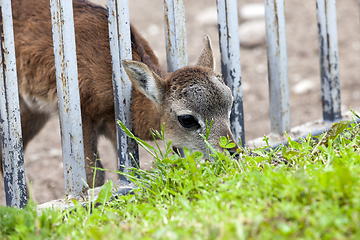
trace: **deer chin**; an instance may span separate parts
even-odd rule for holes
[[[196,146],[191,146],[191,144],[187,144],[175,143],[173,141],[173,147],[179,149],[186,148],[192,152],[190,153],[196,152],[194,151],[198,151],[202,153],[203,154],[203,158],[207,158],[207,151],[205,143],[204,142],[204,146],[200,147]]]

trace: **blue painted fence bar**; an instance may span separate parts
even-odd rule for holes
[[[284,0],[264,0],[265,9],[267,46],[268,68],[269,89],[270,101],[270,116],[271,126],[270,130],[272,134],[282,135],[291,129],[290,116],[289,94],[288,77],[287,54],[287,50],[285,26]]]
[[[184,67],[188,65],[187,44],[186,30],[185,13],[184,0],[163,0],[164,23],[165,33],[166,52],[167,60],[167,68],[168,72],[173,72],[180,68]],[[185,156],[183,149],[178,149],[179,153],[183,156]]]
[[[234,103],[230,119],[231,123],[231,129],[236,140],[241,140],[243,147],[245,143],[243,104],[243,98],[241,84],[241,72],[240,49],[240,44],[238,26],[238,21],[237,4],[236,0],[217,0],[219,35],[222,73],[225,83],[231,88],[234,99]]]
[[[72,1],[60,0],[50,0],[51,13],[52,17],[52,27],[54,47],[58,103],[61,132],[61,136],[64,176],[65,180],[65,193],[68,198],[81,198],[85,197],[88,187],[86,183],[85,162],[80,102],[78,77],[76,53],[75,38]]]
[[[128,59],[132,59],[131,44],[128,1],[108,0],[109,33],[111,54],[112,58],[114,99],[115,103],[115,121],[120,120],[123,122],[128,129],[132,129],[132,125],[130,112],[131,94],[131,88],[132,84],[127,75],[122,67],[121,60]],[[120,126],[116,123],[116,128],[118,140],[117,142],[119,171],[126,172],[128,167],[139,167],[139,158],[138,147],[135,141],[131,139],[121,130]],[[120,174],[120,180],[127,181],[126,177]],[[131,154],[134,158],[133,160]]]
[[[182,67],[187,66],[188,62],[187,51],[187,47],[185,19],[185,11],[184,4],[183,0],[163,0],[164,22],[165,30],[165,34],[167,62],[167,68],[170,73]]]
[[[5,189],[7,206],[15,206],[21,208],[27,204],[26,191],[25,171],[24,167],[23,148],[21,128],[18,90],[15,52],[13,28],[11,4],[11,0],[1,0],[0,4],[2,19],[2,24],[3,36],[1,44],[0,61],[0,107],[1,129],[1,143],[3,162],[4,185]]]
[[[323,120],[332,122],[341,119],[340,85],[339,75],[338,58],[337,26],[336,21],[336,0],[317,0],[316,2],[318,22],[319,53],[320,61],[321,81],[323,112]]]

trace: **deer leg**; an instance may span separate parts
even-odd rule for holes
[[[23,148],[25,152],[25,150],[28,144],[40,131],[44,126],[48,120],[49,119],[49,115],[44,113],[35,112],[31,111],[23,101],[20,97],[21,117],[22,138],[23,140]],[[0,173],[1,177],[3,174],[3,170],[1,145],[0,148]],[[27,195],[29,198],[29,193],[28,188],[30,185],[28,179],[26,178],[27,191]]]
[[[90,117],[85,114],[82,115],[83,129],[84,148],[85,156],[85,167],[87,182],[90,188],[100,186],[104,184],[105,180],[105,172],[99,169],[95,170],[94,168],[104,168],[99,158],[97,146],[98,142],[98,135],[94,127],[93,122]],[[96,172],[95,178],[95,182],[93,182],[95,172]]]
[[[39,132],[42,129],[49,118],[49,115],[47,114],[35,112],[30,111],[25,104],[20,104],[21,106],[21,124],[22,132],[23,146],[24,152],[27,146],[27,145]],[[2,172],[2,153],[0,150],[0,162],[1,174]],[[0,148],[1,150],[1,145]]]

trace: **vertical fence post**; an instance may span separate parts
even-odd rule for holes
[[[130,112],[131,96],[131,91],[132,85],[127,75],[122,67],[121,60],[128,59],[132,59],[131,44],[130,27],[128,1],[108,0],[109,33],[110,41],[110,47],[112,59],[112,68],[115,109],[116,121],[119,119],[123,122],[128,129],[132,130],[132,124]],[[127,136],[116,122],[116,127],[118,139],[117,143],[119,171],[126,172],[126,168],[133,167],[139,167],[139,158],[138,147],[135,141]],[[120,179],[127,182],[127,178],[120,174]],[[134,157],[135,161],[132,160],[131,155]]]
[[[165,33],[166,50],[167,62],[167,66],[168,72],[173,72],[180,68],[184,67],[188,65],[187,46],[185,14],[184,0],[163,0],[164,21]],[[178,149],[181,156],[185,156],[183,149]]]
[[[234,99],[234,104],[230,119],[231,123],[231,129],[236,140],[241,140],[242,146],[244,146],[245,142],[244,122],[243,107],[243,100],[241,84],[241,72],[240,49],[240,44],[238,28],[238,23],[237,4],[236,0],[217,0],[219,34],[219,38],[221,55],[221,63],[222,73],[225,83],[231,88]]]
[[[26,190],[25,171],[23,153],[22,133],[21,132],[20,114],[18,88],[15,53],[13,26],[11,4],[11,0],[1,0],[0,3],[2,19],[3,24],[0,28],[2,28],[0,59],[0,107],[2,152],[4,181],[6,204],[8,206],[15,206],[21,208],[27,204]]]
[[[170,73],[180,68],[187,66],[188,62],[187,51],[186,30],[185,21],[185,11],[184,4],[183,0],[163,0],[164,19],[165,31],[165,35],[167,59],[167,68]]]
[[[316,4],[318,20],[318,29],[320,65],[321,75],[322,94],[323,116],[323,120],[332,122],[341,119],[340,85],[339,80],[338,55],[337,29],[336,18],[336,0],[317,0]]]
[[[62,0],[50,0],[52,20],[52,27],[54,46],[58,102],[61,132],[62,152],[64,168],[65,186],[65,194],[70,198],[76,198],[85,197],[87,188],[86,182],[85,163],[82,127],[77,66],[74,25],[72,1]]]
[[[288,81],[287,50],[285,26],[284,0],[264,0],[265,7],[266,27],[267,46],[269,87],[270,101],[270,109],[271,133],[279,135],[283,135],[286,131],[290,131],[291,126],[290,121],[289,90]]]

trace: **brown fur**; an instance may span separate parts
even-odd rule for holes
[[[125,69],[134,84],[131,109],[135,135],[145,140],[152,139],[148,129],[160,130],[160,123],[165,123],[167,137],[173,139],[176,147],[186,147],[182,142],[192,143],[194,139],[202,144],[194,148],[204,151],[203,142],[198,133],[204,133],[203,129],[189,136],[189,129],[182,129],[177,119],[176,111],[186,108],[187,104],[208,119],[214,118],[220,120],[213,126],[216,138],[210,142],[217,145],[219,135],[228,135],[234,140],[229,129],[229,111],[232,99],[230,91],[223,83],[220,77],[212,72],[214,64],[210,41],[208,40],[199,60],[197,67],[189,67],[169,74],[159,68],[159,62],[145,39],[131,25],[131,35],[133,59],[146,64],[139,65],[131,61],[124,63]],[[86,166],[87,183],[92,187],[93,168],[96,158],[98,137],[103,134],[116,145],[114,105],[112,80],[111,57],[109,47],[109,40],[107,10],[83,0],[78,0],[73,3],[80,93]],[[52,35],[50,13],[48,0],[13,0],[12,2],[16,53],[24,149],[29,142],[42,128],[51,115],[56,114],[57,110],[56,84]],[[131,65],[146,72],[147,76],[154,76],[157,87],[155,91],[161,99],[150,100],[147,90],[142,88],[143,76],[138,77],[130,72]],[[97,171],[95,186],[103,185],[104,180],[104,172]],[[174,111],[174,104],[180,104],[180,108]],[[184,135],[184,139],[179,139],[178,135]],[[97,166],[101,167],[101,162],[97,160]],[[193,86],[199,88],[192,91]],[[220,95],[215,91],[222,91]],[[219,79],[213,82],[213,78]],[[192,100],[188,101],[189,96]]]

